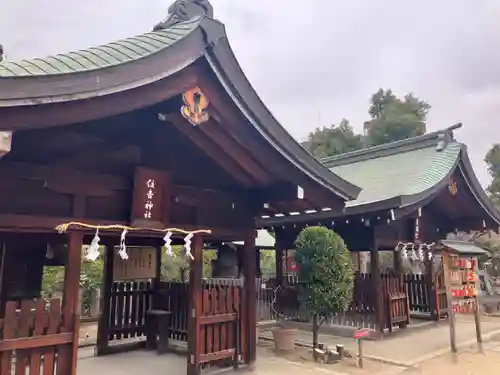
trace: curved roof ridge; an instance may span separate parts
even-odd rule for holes
[[[395,154],[420,148],[429,146],[438,143],[443,136],[451,140],[453,139],[453,130],[460,128],[463,124],[459,123],[440,130],[414,137],[370,147],[345,153],[332,156],[321,159],[321,162],[330,168],[338,165],[342,165],[356,162]]]
[[[196,29],[204,16],[197,16],[187,21],[179,22],[172,25],[168,28],[136,35],[132,37],[122,39],[97,46],[93,46],[80,50],[29,59],[24,59],[16,61],[6,61],[0,62],[0,77],[5,77],[36,76],[41,75],[45,76],[67,74],[91,71],[111,67],[138,60],[159,52],[175,43]],[[105,57],[99,57],[101,62],[94,61],[91,67],[89,61],[83,62],[79,59],[86,59],[84,54],[89,53],[95,55],[98,51],[106,55]],[[138,44],[137,37],[144,43],[148,43],[147,39],[151,38],[150,49]],[[54,66],[54,59],[59,59],[64,57],[64,65],[62,61],[60,66]],[[51,65],[53,69],[43,69],[43,64]],[[32,64],[36,60],[39,64]],[[114,62],[109,58],[113,56]]]
[[[495,222],[500,226],[500,211],[493,202],[487,195],[485,191],[481,185],[474,172],[472,164],[470,159],[468,155],[468,147],[464,144],[462,149],[459,167],[466,181],[474,195],[476,199],[479,203],[486,211]]]

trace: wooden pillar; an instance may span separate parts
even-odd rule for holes
[[[165,306],[165,302],[161,300],[162,296],[160,292],[161,288],[161,279],[162,257],[162,246],[155,246],[156,267],[155,272],[155,278],[153,282],[153,287],[152,308],[155,309],[161,306]]]
[[[58,354],[57,375],[76,375],[78,345],[79,333],[79,324],[80,318],[77,312],[77,308],[79,301],[79,287],[80,283],[81,259],[83,240],[83,234],[80,232],[68,232],[68,255],[65,270],[62,302],[63,320],[63,332],[73,332],[73,340],[71,344],[61,347]]]
[[[191,251],[194,259],[190,261],[188,296],[188,302],[189,306],[188,313],[187,335],[188,339],[187,375],[199,375],[201,370],[200,363],[200,353],[202,337],[200,335],[199,322],[202,312],[202,296],[203,250],[204,243],[202,235],[197,234],[193,237],[191,245]]]
[[[429,295],[429,301],[431,316],[433,320],[439,320],[440,318],[438,303],[437,298],[437,291],[434,279],[433,270],[433,259],[428,259],[428,253],[426,250],[424,254],[426,258],[424,261],[425,267],[425,281],[427,292],[428,297]]]
[[[102,306],[99,317],[98,324],[98,329],[96,349],[96,354],[101,355],[106,354],[109,345],[110,319],[111,293],[113,281],[114,255],[114,243],[110,240],[105,244],[104,263],[103,282],[101,286],[101,300],[100,305]]]
[[[373,299],[375,315],[375,322],[376,328],[379,332],[383,332],[385,326],[384,315],[385,317],[383,304],[384,298],[384,294],[386,292],[383,288],[380,270],[379,254],[378,247],[378,243],[375,230],[373,236],[373,242],[372,246],[370,250],[370,264],[372,280],[373,292]]]
[[[4,318],[6,299],[4,291],[4,276],[6,264],[6,257],[7,247],[6,243],[0,240],[0,318]]]
[[[429,258],[427,249],[424,249],[424,256],[425,272],[424,276],[426,291],[428,298],[430,312],[432,320],[439,320],[439,316],[436,290],[434,281],[433,270],[433,260]],[[431,218],[428,216],[423,217],[421,208],[418,212],[418,216],[415,220],[414,241],[417,246],[423,243],[430,241],[433,236],[432,223]]]
[[[155,288],[158,288],[161,282],[161,276],[162,256],[162,246],[155,246],[156,261],[155,280]]]
[[[257,328],[256,323],[256,271],[255,262],[244,262],[243,267],[244,282],[245,314],[247,321],[247,331],[248,345],[246,362],[252,369],[256,360],[256,354],[257,336],[256,332]],[[252,259],[255,255],[256,250],[255,246],[256,232],[253,231],[245,237],[244,246],[244,255],[246,259]]]
[[[261,278],[262,277],[261,264],[261,255],[260,248],[256,248],[255,251],[256,270],[255,273],[257,278]]]

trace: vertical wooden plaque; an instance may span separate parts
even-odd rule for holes
[[[169,224],[171,191],[171,180],[168,172],[162,171],[158,171],[142,167],[138,167],[135,174],[132,206],[131,213],[131,225],[135,227],[156,228],[163,228]]]

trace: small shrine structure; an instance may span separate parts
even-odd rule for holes
[[[346,316],[339,317],[337,324],[370,328],[376,331],[391,330],[395,327],[404,327],[410,323],[410,314],[438,320],[445,316],[447,306],[443,271],[438,259],[433,257],[433,247],[450,234],[459,231],[470,232],[499,231],[500,214],[479,183],[474,173],[467,151],[467,146],[455,139],[454,132],[463,125],[459,124],[442,130],[413,138],[326,158],[322,161],[333,173],[363,189],[358,198],[348,202],[343,210],[325,206],[303,213],[284,214],[277,212],[261,217],[257,226],[276,232],[277,268],[278,280],[283,280],[283,255],[285,251],[293,249],[296,236],[304,226],[316,225],[327,226],[340,234],[353,254],[353,260],[357,267],[354,296]],[[381,269],[381,252],[392,254],[393,262],[389,269]],[[369,258],[361,256],[369,252]]]

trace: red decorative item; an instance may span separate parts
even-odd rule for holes
[[[355,331],[354,336],[355,339],[359,339],[367,337],[369,337],[369,331],[366,329],[363,329]]]

